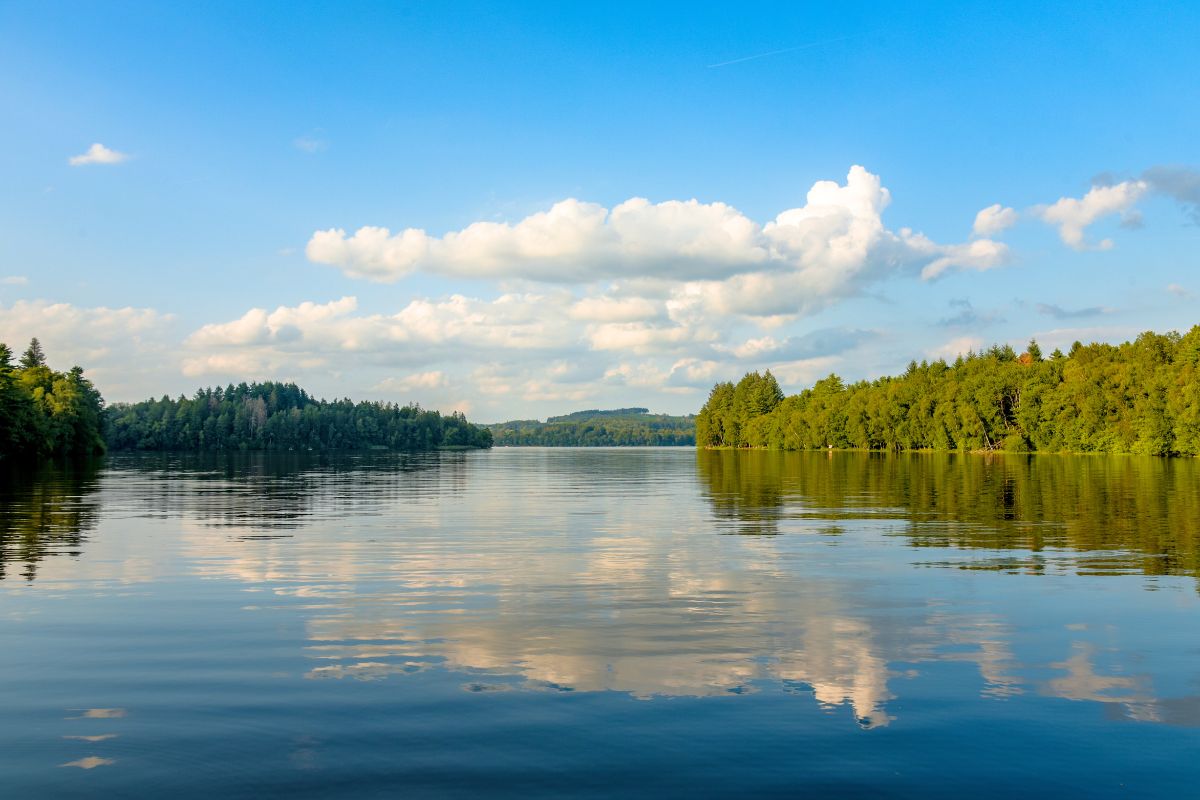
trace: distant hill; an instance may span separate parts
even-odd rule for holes
[[[617,417],[643,415],[648,415],[650,411],[646,408],[635,407],[609,410],[588,410],[573,412],[565,415],[548,417],[547,423],[583,420],[601,417]]]
[[[492,432],[495,446],[692,446],[695,441],[695,415],[677,416],[661,414],[650,414],[647,408],[623,408],[608,410],[591,409],[548,418],[546,422],[535,420],[516,420],[485,426]]]

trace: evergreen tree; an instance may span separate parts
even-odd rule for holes
[[[42,367],[46,365],[45,355],[38,338],[32,338],[28,347],[22,356],[20,366],[24,369],[28,369],[38,367]]]

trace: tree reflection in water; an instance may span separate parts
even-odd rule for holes
[[[62,555],[79,556],[89,531],[95,527],[99,511],[97,495],[99,468],[96,462],[38,464],[38,466],[4,465],[0,470],[0,581],[18,575],[29,581],[35,580],[39,563],[49,557]]]
[[[842,452],[701,451],[697,451],[697,466],[706,498],[728,531],[744,534],[778,534],[813,521],[875,518],[899,522],[895,529],[917,547],[1021,552],[999,558],[934,562],[936,566],[1040,572],[1061,555],[1080,575],[1139,572],[1148,575],[1197,575],[1200,570],[1200,463],[1193,459],[1088,456],[935,454],[929,453],[890,454]]]

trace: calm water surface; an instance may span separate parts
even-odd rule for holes
[[[687,449],[499,449],[489,452],[408,456],[114,456],[98,468],[0,475],[0,777],[5,797],[602,796],[822,795],[917,796],[1195,796],[1200,778],[1200,462],[1145,459],[700,452]]]

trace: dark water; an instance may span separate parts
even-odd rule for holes
[[[5,797],[650,796],[974,796],[1195,797],[1200,781],[1200,463],[1188,460],[696,452],[689,449],[576,450],[501,449],[479,453],[372,457],[113,457],[100,468],[3,475],[0,498],[0,791]]]

